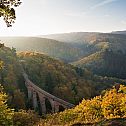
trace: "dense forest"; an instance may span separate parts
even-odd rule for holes
[[[0,126],[126,126],[126,57],[126,30],[124,31],[114,31],[110,33],[88,32],[77,32],[57,34],[42,35],[31,37],[0,37]],[[39,0],[37,1],[26,2],[25,6],[21,7],[23,13],[21,17],[19,15],[17,24],[11,32],[7,31],[3,28],[4,24],[1,25],[1,35],[15,35],[23,34],[25,35],[39,33],[45,32],[67,31],[74,29],[81,29],[85,28],[89,31],[91,27],[95,31],[100,29],[109,30],[113,28],[124,28],[126,24],[124,17],[120,16],[125,9],[125,2],[121,2],[116,4],[116,0],[93,1],[88,3],[86,0],[84,7],[82,0],[76,2],[66,3],[64,1],[58,4],[53,1],[52,3]],[[11,27],[17,17],[17,8],[22,4],[22,0],[0,0],[0,17],[2,17],[4,22],[7,27]],[[115,14],[115,10],[120,6],[117,14]],[[116,21],[112,19],[118,20],[118,25],[115,25]],[[21,23],[25,21],[25,25]]]
[[[58,41],[51,39],[42,38],[34,37],[0,37],[0,40],[4,42],[6,45],[7,46],[11,48],[13,47],[16,48],[17,51],[34,51],[38,52],[43,53],[52,57],[54,57],[58,59],[60,59],[66,62],[70,62],[75,61],[79,57],[83,55],[82,49],[81,51],[79,48],[71,46],[70,44],[67,44],[63,42]]]
[[[1,83],[4,87],[7,93],[11,96],[9,101],[13,107],[12,102],[15,102],[16,100],[13,100],[15,95],[15,99],[16,99],[17,94],[22,95],[22,103],[19,107],[23,106],[22,107],[26,106],[27,108],[27,98],[26,100],[27,93],[24,82],[24,80],[21,73],[21,64],[32,81],[41,88],[48,92],[65,100],[74,104],[78,104],[83,98],[90,98],[95,96],[101,93],[101,91],[111,87],[112,86],[116,83],[121,83],[125,84],[126,82],[125,80],[116,78],[95,75],[90,71],[85,68],[83,69],[79,68],[55,59],[45,55],[46,54],[42,54],[34,52],[21,52],[16,54],[16,52],[15,48],[2,47],[1,49],[0,47],[0,58],[3,63],[3,67],[0,72],[1,78]],[[17,106],[18,107],[18,103]]]
[[[97,96],[91,99],[85,100],[87,99],[83,99],[81,103],[74,108],[66,110],[62,112],[49,115],[45,116],[47,117],[41,118],[37,114],[32,111],[29,111],[21,110],[17,112],[9,108],[8,107],[5,101],[6,101],[6,97],[7,97],[5,93],[3,93],[3,89],[0,85],[1,92],[0,93],[0,104],[1,106],[0,113],[1,111],[0,115],[4,115],[5,116],[0,116],[0,124],[3,126],[8,126],[12,125],[17,126],[32,126],[30,125],[39,126],[37,125],[44,126],[59,125],[78,126],[104,126],[126,126],[126,105],[125,107],[126,101],[126,86],[120,85],[114,87],[110,90],[107,90],[99,96]]]
[[[13,48],[11,49],[7,47],[1,47],[0,50],[0,59],[2,62],[2,69],[0,71],[0,82],[4,88],[5,92],[7,93],[9,97],[8,98],[8,103],[10,106],[11,107],[17,109],[25,108],[25,101],[24,86],[24,82],[21,74],[20,67],[18,59],[16,52],[17,51]]]
[[[91,74],[87,71],[82,70],[81,75],[78,73],[77,68],[76,68],[71,65],[66,64],[61,61],[56,60],[45,55],[39,53],[31,52],[20,52],[22,53],[18,53],[18,55],[19,59],[23,61],[23,65],[24,69],[29,76],[29,77],[33,82],[46,91],[52,94],[70,102],[76,104],[74,103],[78,103],[83,97],[87,98],[92,97],[95,93],[94,87],[93,85],[93,81],[89,81],[88,78],[88,73]]]
[[[10,48],[14,47],[19,51],[33,51],[41,53],[43,53],[57,59],[61,60],[66,63],[70,63],[78,67],[85,68],[86,68],[94,74],[98,74],[100,76],[105,76],[114,77],[118,78],[125,79],[125,74],[126,69],[124,63],[125,65],[126,49],[126,45],[125,40],[126,42],[126,36],[123,34],[113,34],[116,32],[108,33],[100,33],[76,32],[78,33],[73,33],[57,34],[44,36],[30,37],[1,37],[0,39],[5,42],[7,46],[12,47]],[[39,38],[41,37],[46,37],[44,38]]]
[[[46,41],[44,48],[50,44],[49,51],[52,46],[53,41],[60,44],[56,47],[56,43],[51,51],[53,51],[55,48],[57,52],[53,53],[52,57],[48,56],[48,51],[45,55],[41,49],[37,51],[34,47],[30,45],[30,41],[41,40],[40,38],[29,38],[29,44],[27,51],[23,50],[20,48],[20,52],[17,52],[15,47],[10,45],[11,48],[4,46],[4,44],[1,44],[0,51],[0,65],[1,67],[0,72],[1,94],[1,101],[6,99],[6,105],[3,101],[1,105],[5,106],[1,111],[5,109],[9,115],[9,118],[6,123],[10,123],[9,126],[12,122],[15,125],[23,126],[38,125],[50,125],[50,123],[57,125],[85,125],[85,126],[89,124],[99,126],[102,122],[103,126],[108,124],[112,122],[120,124],[125,121],[125,112],[125,93],[125,86],[120,86],[118,93],[114,88],[110,90],[114,85],[119,84],[126,84],[125,75],[125,62],[126,57],[125,52],[125,47],[121,50],[117,50],[121,48],[122,44],[116,49],[112,49],[115,45],[115,38],[110,37],[112,44],[108,42],[102,42],[98,41],[89,46],[86,44],[80,50],[80,45],[72,44],[68,43],[67,47],[61,46],[63,43],[58,41],[47,39],[42,39]],[[25,86],[24,79],[22,75],[22,67],[28,75],[30,80],[34,82],[37,86],[50,93],[64,100],[77,105],[75,108],[61,112],[56,114],[44,116],[41,119],[39,115],[40,113],[38,109],[36,114],[33,110],[33,106],[27,97],[27,90]],[[66,60],[68,57],[64,60],[63,57],[66,55],[61,55],[62,50],[64,52],[68,51],[72,54],[79,52],[80,57],[78,56],[74,58],[70,55],[71,60]],[[107,107],[104,111],[105,106],[109,101],[105,103],[108,99],[112,99],[111,103],[116,105],[110,111]],[[59,58],[55,55],[59,52]],[[4,117],[0,123],[4,123]],[[74,60],[69,64],[67,62]],[[83,54],[85,50],[87,53]],[[120,96],[120,99],[116,98]],[[118,41],[123,41],[119,39]],[[119,109],[117,111],[116,107]],[[20,43],[19,47],[21,47]],[[75,51],[77,48],[77,52]],[[118,104],[114,103],[117,102]]]
[[[120,32],[104,33],[77,32],[73,33],[58,34],[54,34],[50,35],[42,36],[43,37],[49,38],[65,42],[65,43],[69,43],[75,47],[77,47],[83,50],[83,57],[80,57],[80,59],[73,62],[71,63],[74,65],[83,68],[87,68],[93,72],[95,74],[97,74],[103,76],[115,77],[125,79],[125,71],[126,53],[126,42],[125,44],[126,38],[125,34],[125,31]]]
[[[126,54],[119,50],[120,51],[115,52],[111,50],[107,49],[105,50],[99,51],[88,56],[81,59],[81,60],[71,63],[74,65],[82,68],[86,68],[89,69],[94,73],[98,75],[105,76],[115,77],[124,79],[126,78],[125,73],[126,75],[126,65],[125,67],[126,59]]]

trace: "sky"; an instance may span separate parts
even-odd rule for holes
[[[77,32],[109,32],[118,30],[126,30],[126,14],[125,16],[126,8],[126,0],[22,0],[22,4],[20,7],[16,8],[16,20],[12,27],[11,28],[7,28],[5,22],[0,17],[0,36],[32,36],[50,34],[60,33]]]

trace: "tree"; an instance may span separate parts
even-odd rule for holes
[[[37,124],[39,121],[39,116],[37,115],[38,114],[31,110],[25,111],[27,110],[19,110],[19,111],[14,113],[14,119],[13,117],[14,124],[12,125],[17,126],[34,126],[32,125],[37,126],[39,126]]]
[[[46,85],[45,86],[45,90],[51,93],[52,93],[52,89],[54,88],[54,84],[53,79],[51,73],[47,73],[46,78],[46,82],[45,80]]]
[[[3,66],[4,62],[0,60],[0,71],[4,66],[4,64]]]
[[[12,64],[9,64],[8,67],[8,71],[7,75],[4,79],[6,86],[8,83],[8,86],[12,86],[17,87],[17,80],[16,75],[14,71],[14,68]]]
[[[9,109],[6,103],[6,99],[7,97],[5,93],[3,93],[3,88],[0,84],[0,126],[11,126],[13,123],[13,115],[14,113],[12,109],[11,111],[10,107]]]
[[[0,17],[4,17],[3,18],[7,26],[8,27],[12,26],[12,22],[13,24],[16,18],[15,11],[15,9],[14,8],[19,6],[21,3],[21,1],[19,0],[0,0]]]
[[[16,110],[21,109],[25,109],[25,97],[24,99],[25,95],[25,94],[19,90],[15,90],[13,96],[11,104],[12,108],[14,108]]]
[[[90,99],[83,99],[81,103],[74,108],[66,110],[62,112],[54,114],[50,116],[47,116],[47,117],[44,123],[45,123],[45,126],[48,125],[72,125],[76,124],[79,125],[84,124],[87,126],[86,124],[90,124],[90,122],[92,126],[94,122],[95,123],[96,123],[100,121],[99,125],[103,125],[101,123],[102,120],[106,121],[104,120],[109,119],[114,119],[118,120],[119,118],[123,118],[125,121],[126,113],[126,86],[122,85],[120,85],[120,86],[118,93],[115,88],[114,88],[110,90],[106,90],[103,96],[97,96],[89,100]],[[117,126],[117,125],[117,124],[112,123],[114,124],[110,126]],[[124,125],[119,125],[118,126],[122,126]],[[107,124],[106,126],[108,126]]]

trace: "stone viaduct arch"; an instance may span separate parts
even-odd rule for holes
[[[58,98],[55,96],[43,90],[37,86],[31,81],[29,79],[27,74],[25,73],[23,73],[23,76],[25,80],[25,84],[27,88],[28,92],[28,97],[29,101],[31,98],[33,102],[33,107],[35,110],[38,106],[37,99],[37,95],[38,95],[40,102],[41,109],[43,114],[46,114],[46,108],[45,99],[48,99],[51,104],[52,109],[52,113],[59,112],[59,108],[61,105],[64,109],[68,109],[74,107],[74,105],[59,98]]]

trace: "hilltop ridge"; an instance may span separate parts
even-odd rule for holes
[[[122,30],[124,31],[113,31],[112,34],[121,34],[126,35],[126,30]]]

